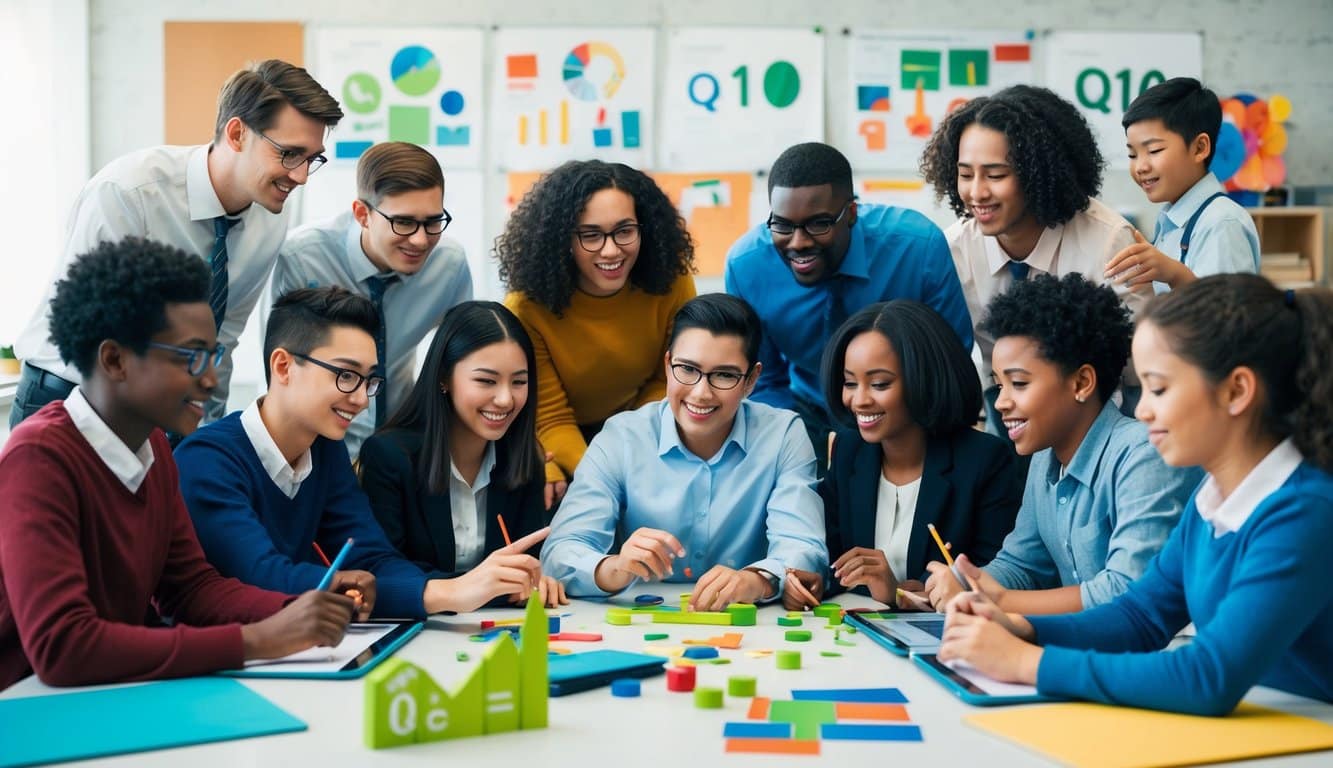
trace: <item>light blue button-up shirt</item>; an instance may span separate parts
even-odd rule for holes
[[[1198,277],[1226,273],[1257,273],[1260,267],[1260,246],[1256,228],[1251,217],[1243,207],[1229,198],[1219,198],[1209,204],[1196,222],[1184,264]],[[1164,206],[1158,215],[1154,246],[1164,254],[1179,261],[1181,254],[1181,242],[1186,224],[1203,203],[1213,195],[1225,190],[1210,171],[1175,202]],[[1164,293],[1170,290],[1165,283],[1153,283],[1156,293]]]
[[[1198,468],[1176,468],[1166,465],[1148,441],[1146,426],[1119,413],[1114,403],[1108,402],[1085,436],[1063,476],[1052,448],[1034,454],[1014,531],[1006,537],[1000,553],[984,569],[1008,589],[1032,590],[1079,585],[1084,609],[1104,604],[1123,592],[1139,576],[1162,547],[1203,474]]]
[[[543,571],[563,583],[571,596],[605,596],[594,580],[594,568],[636,530],[645,526],[670,532],[681,542],[686,554],[667,581],[688,583],[718,564],[735,569],[755,567],[782,578],[786,566],[821,573],[827,566],[822,501],[815,490],[815,455],[797,414],[747,400],[742,402],[729,435],[717,455],[704,459],[693,454],[681,443],[669,403],[663,400],[611,417],[590,444],[556,516],[541,555]],[[684,567],[692,568],[692,579],[685,576]]]

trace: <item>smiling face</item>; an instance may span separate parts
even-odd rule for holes
[[[1089,406],[1100,409],[1096,402],[1094,373],[1089,387],[1090,365],[1068,374],[1042,355],[1038,340],[1023,336],[1005,336],[996,341],[992,357],[995,380],[1001,389],[995,404],[1018,454],[1030,455],[1047,448],[1055,448],[1063,464],[1069,460],[1081,442],[1091,421],[1086,413]]]
[[[126,361],[127,373],[124,399],[130,408],[147,426],[147,431],[158,428],[181,435],[188,435],[197,428],[204,414],[204,404],[210,397],[217,384],[216,371],[210,363],[199,376],[192,376],[188,370],[188,359],[174,352],[157,348],[148,348],[142,356],[128,355]],[[215,323],[209,304],[200,302],[168,304],[164,309],[167,327],[150,338],[153,342],[194,349],[213,350],[216,345]]]
[[[273,213],[280,213],[292,191],[308,180],[307,165],[303,162],[294,169],[286,169],[281,162],[281,152],[274,144],[299,153],[304,157],[324,152],[325,125],[301,113],[290,105],[285,105],[277,113],[272,125],[263,132],[270,142],[235,117],[225,128],[226,139],[239,149],[236,178],[239,189],[218,194],[226,205],[227,198],[244,199],[246,204],[253,202]],[[228,213],[237,213],[228,206]]]
[[[878,331],[870,330],[857,335],[848,343],[844,357],[842,403],[854,416],[862,439],[869,443],[882,443],[896,441],[909,434],[920,434],[922,429],[912,418],[906,403],[902,367],[898,354],[886,337]]]
[[[362,225],[361,246],[367,257],[381,271],[391,270],[404,275],[414,274],[422,268],[442,236],[442,232],[431,236],[419,222],[440,217],[444,214],[442,188],[434,188],[408,191],[383,197],[373,210],[359,199],[353,203],[354,218]],[[395,233],[390,220],[396,218],[413,219],[418,226],[412,235],[404,236]]]
[[[485,346],[465,356],[456,363],[448,380],[442,384],[453,407],[456,426],[485,441],[499,441],[529,401],[529,374],[526,356],[521,346],[516,341],[506,340]]]
[[[1229,443],[1236,420],[1228,411],[1221,388],[1210,383],[1199,369],[1175,353],[1170,347],[1168,337],[1151,322],[1139,324],[1133,339],[1133,359],[1143,386],[1142,395],[1134,415],[1148,427],[1150,441],[1161,455],[1164,462],[1173,466],[1211,466]]]
[[[1207,134],[1201,134],[1188,144],[1181,135],[1168,129],[1161,119],[1154,118],[1133,123],[1125,129],[1131,176],[1152,203],[1174,203],[1208,172],[1204,163],[1210,152],[1210,142]]]
[[[793,225],[798,225],[815,222],[833,222],[841,213],[842,217],[826,234],[812,236],[804,229],[798,226],[789,234],[771,233],[774,246],[791,270],[796,281],[803,285],[813,285],[836,272],[846,255],[850,242],[850,231],[857,217],[856,203],[844,195],[836,194],[831,183],[816,186],[794,187],[774,187],[770,194],[771,219]]]
[[[633,197],[620,189],[606,188],[596,192],[589,197],[571,236],[571,250],[577,270],[576,284],[579,290],[594,296],[609,296],[618,293],[626,284],[637,259],[641,242],[637,235],[630,245],[618,245],[613,235],[616,231],[634,229],[638,224]],[[597,251],[590,251],[581,244],[579,233],[605,233],[605,241]]]
[[[369,400],[364,382],[349,394],[337,389],[335,373],[306,360],[295,359],[288,368],[290,397],[284,401],[291,406],[293,420],[305,430],[331,440],[342,440],[354,417],[368,407]],[[374,337],[359,328],[347,326],[334,326],[329,331],[325,343],[307,353],[307,356],[336,367],[350,370],[367,377],[377,363]]]
[[[756,363],[749,376],[744,376],[752,364],[746,359],[743,338],[735,335],[716,336],[701,328],[688,328],[677,336],[665,359],[668,402],[673,414],[682,443],[698,457],[708,459],[717,453],[730,432],[741,401],[749,394],[760,372],[760,366]],[[724,371],[745,378],[732,389],[718,389],[709,384],[708,373]],[[697,383],[690,385],[682,384],[672,370],[672,364],[688,366],[704,374]]]
[[[1008,142],[1004,134],[974,122],[963,130],[959,142],[957,191],[984,235],[997,237],[1011,257],[1023,259],[1031,252],[1040,236],[1042,228],[1028,211],[1017,173],[1010,163]]]

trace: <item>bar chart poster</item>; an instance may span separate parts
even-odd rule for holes
[[[482,167],[481,141],[484,128],[482,31],[478,28],[430,29],[426,28],[319,28],[312,33],[312,74],[340,103],[345,115],[328,139],[329,158],[335,163],[352,165],[373,144],[384,141],[403,141],[421,145],[437,156],[445,169]]]
[[[500,28],[493,37],[492,116],[489,129],[498,164],[506,171],[545,170],[571,159],[597,158],[643,167],[651,166],[652,147],[655,29],[634,27],[580,28],[515,28]]]
[[[763,28],[678,28],[669,32],[663,102],[665,113],[660,166],[676,171],[766,171],[784,149],[799,142],[824,140],[824,39],[822,33],[810,28]]]
[[[1031,35],[1023,31],[911,31],[865,30],[852,32],[849,50],[845,132],[839,144],[856,168],[914,170],[934,130],[951,111],[972,98],[992,93],[1010,85],[1035,82]]]

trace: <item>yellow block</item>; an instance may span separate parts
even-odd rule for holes
[[[1249,759],[1265,756],[1333,749],[1333,726],[1315,720],[1243,703],[1229,716],[1219,718],[1185,715],[1087,703],[1071,703],[1026,707],[971,716],[965,722],[1064,764],[1081,768],[1144,768],[1201,764]]]

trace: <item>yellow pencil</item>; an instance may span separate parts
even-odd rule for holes
[[[945,559],[946,564],[952,569],[954,566],[954,562],[948,549],[939,535],[932,522],[927,526],[930,533],[937,544]]]

